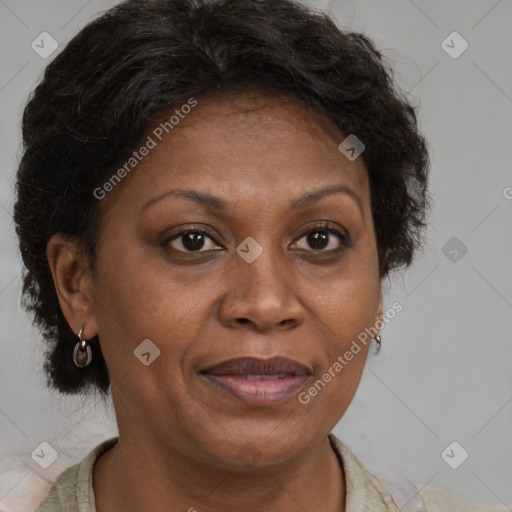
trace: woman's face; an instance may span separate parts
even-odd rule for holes
[[[325,438],[344,413],[353,398],[363,370],[369,344],[358,343],[358,335],[374,325],[381,312],[377,251],[372,220],[368,177],[361,157],[351,162],[337,147],[345,137],[328,122],[291,99],[257,95],[199,101],[160,141],[151,130],[147,133],[157,145],[100,203],[102,216],[96,266],[92,281],[93,306],[87,327],[96,326],[111,378],[114,402],[121,437],[169,447],[194,459],[228,468],[238,468],[249,459],[258,467],[283,462]],[[258,367],[245,362],[218,364],[237,358],[270,359],[276,357],[291,359],[296,364]],[[361,350],[349,361],[342,357],[356,340]],[[316,387],[317,393],[309,389],[330,369],[331,378]],[[339,188],[324,195],[315,194],[329,187]],[[265,379],[246,376],[265,374]]]

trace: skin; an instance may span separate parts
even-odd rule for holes
[[[361,157],[350,162],[337,148],[345,136],[327,119],[292,99],[256,91],[242,95],[198,99],[198,104],[101,203],[101,230],[94,271],[73,240],[57,233],[48,243],[47,253],[63,313],[76,334],[82,327],[85,340],[98,334],[111,378],[113,399],[119,430],[119,442],[99,459],[94,469],[94,488],[97,510],[109,512],[151,510],[156,512],[172,510],[223,511],[345,511],[345,482],[343,468],[326,438],[352,401],[366,362],[369,343],[306,405],[294,397],[273,406],[250,406],[220,391],[198,375],[199,370],[233,357],[289,357],[311,368],[313,373],[300,392],[309,389],[366,328],[373,328],[382,318],[382,297],[367,172]],[[212,194],[228,203],[222,212],[172,194],[144,209],[144,204],[171,189],[191,189]],[[330,234],[325,246],[317,250],[308,243],[308,232],[321,220],[349,236],[353,246],[345,246],[335,234]],[[360,204],[346,193],[336,192],[298,210],[289,209],[291,200],[331,185],[345,185],[359,197]],[[182,236],[166,242],[172,235],[189,227],[210,229],[216,238],[206,238],[200,252],[187,250]],[[160,349],[160,355],[147,367],[134,354],[134,349],[147,338]],[[235,249],[250,235],[264,250],[251,264],[239,256]],[[240,454],[246,451],[256,454],[250,465]]]

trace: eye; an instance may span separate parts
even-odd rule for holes
[[[206,252],[220,247],[213,238],[213,234],[204,229],[188,228],[188,229],[180,232],[167,239],[164,243],[165,246],[170,245],[174,250],[187,253],[196,252]]]
[[[301,240],[305,239],[305,243],[316,252],[335,252],[339,251],[344,247],[351,247],[351,241],[347,234],[339,229],[334,227],[327,223],[322,223],[314,226],[303,236],[298,241],[293,244],[292,248],[302,248],[297,246]]]

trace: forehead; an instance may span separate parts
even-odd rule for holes
[[[158,118],[148,129],[144,138],[149,137],[156,143],[123,184],[132,206],[168,188],[178,187],[199,189],[236,199],[249,195],[268,201],[269,195],[296,196],[308,189],[342,183],[351,186],[364,196],[368,191],[368,176],[361,157],[351,162],[337,148],[346,136],[327,116],[310,108],[291,96],[270,94],[258,90],[244,93],[197,99],[197,105],[186,114],[174,115],[172,126],[168,121],[179,108]],[[167,122],[167,129],[159,140],[154,131]]]

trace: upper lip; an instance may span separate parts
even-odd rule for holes
[[[270,359],[261,359],[254,357],[241,357],[228,360],[222,362],[204,369],[201,373],[206,373],[214,375],[287,375],[295,376],[300,375],[311,375],[310,369],[306,366],[286,357],[274,357]]]

